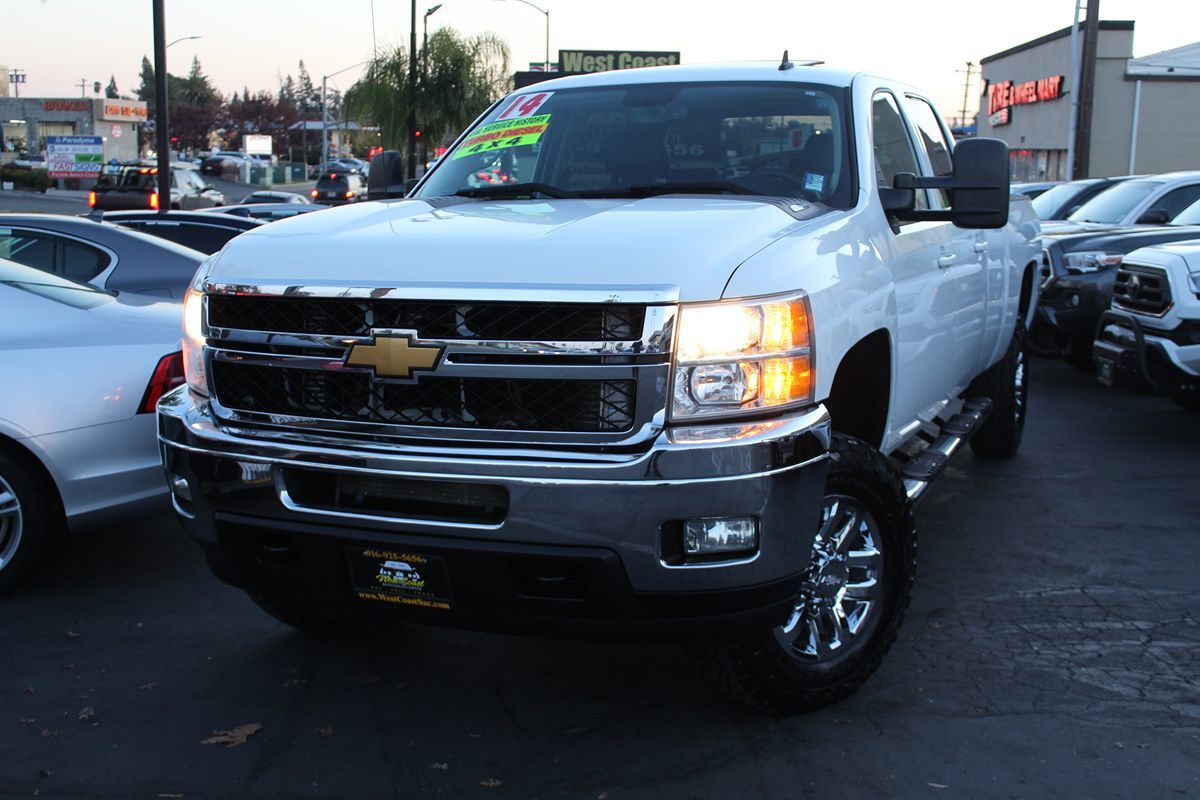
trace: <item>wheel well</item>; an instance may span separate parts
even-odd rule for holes
[[[7,452],[26,463],[30,471],[39,476],[52,495],[52,501],[60,516],[65,514],[62,499],[55,480],[43,463],[33,452],[16,440],[0,433],[0,452]]]
[[[1027,325],[1032,321],[1027,318],[1033,301],[1034,276],[1038,269],[1038,265],[1034,262],[1030,262],[1025,269],[1022,278],[1019,301],[1018,315],[1026,321]]]
[[[839,364],[826,404],[830,414],[834,431],[858,438],[875,447],[880,447],[885,433],[890,400],[891,366],[890,338],[886,330],[880,329],[863,338],[848,351]]]

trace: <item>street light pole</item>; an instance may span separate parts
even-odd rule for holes
[[[550,13],[548,9],[544,9],[527,0],[515,0],[532,8],[541,13],[545,16],[545,60],[543,64],[544,71],[549,72],[550,68]]]
[[[321,102],[322,126],[322,131],[321,160],[322,164],[328,161],[328,138],[327,134],[328,124],[327,99],[327,82],[328,78],[333,77],[367,63],[369,61],[362,61],[334,72],[322,76]]]

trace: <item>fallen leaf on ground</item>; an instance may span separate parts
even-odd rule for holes
[[[82,633],[73,631],[66,631],[66,634],[68,637],[73,639],[82,636]]]
[[[1137,746],[1140,749],[1149,749],[1150,747],[1150,743],[1144,743],[1138,743]]]
[[[31,695],[35,694],[36,690],[34,687],[26,687],[24,690],[24,694]]]
[[[944,789],[948,788],[948,785],[930,782],[926,784],[933,788],[940,789]]]
[[[323,737],[328,737],[334,735],[334,727],[332,726],[325,727],[316,729],[317,734]]]
[[[45,769],[41,769],[40,772],[41,777],[45,778],[49,778],[55,774],[55,770]]]
[[[34,724],[37,720],[34,718],[21,718],[19,721],[23,724]]]
[[[435,762],[430,764],[430,768],[436,770],[448,770],[448,763],[444,762]]]
[[[157,683],[152,682],[145,684],[139,686],[139,689],[145,691],[152,690],[157,687]]]
[[[49,729],[43,729],[40,735],[45,737],[61,736],[61,731]]]
[[[89,706],[82,708],[78,715],[78,719],[83,720],[90,719],[95,716],[95,712],[94,707]]]
[[[213,731],[213,736],[199,742],[203,744],[223,744],[228,748],[239,746],[245,743],[248,737],[262,730],[264,726],[259,723],[250,723],[237,726],[227,731]]]
[[[1124,749],[1124,743],[1120,741],[1116,741],[1118,742],[1114,742],[1114,746],[1118,748],[1119,749]]]
[[[502,785],[502,781],[494,778],[490,778],[479,782],[480,785],[487,788],[494,788],[498,787]]]

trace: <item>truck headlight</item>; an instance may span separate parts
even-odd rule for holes
[[[1068,271],[1079,273],[1092,273],[1115,267],[1120,264],[1123,254],[1104,251],[1082,251],[1080,252],[1068,253],[1064,254],[1064,265]]]
[[[191,392],[207,398],[208,394],[204,364],[204,346],[207,327],[203,287],[208,275],[208,261],[200,267],[185,294],[183,309],[183,334],[182,347],[186,382]]]
[[[811,316],[805,294],[778,299],[691,304],[681,305],[675,352],[671,415],[673,420],[735,416],[748,412],[802,405],[813,401],[813,376]]]

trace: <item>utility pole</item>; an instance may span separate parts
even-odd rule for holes
[[[81,98],[86,98],[86,86],[87,82],[85,78],[81,78],[79,81],[79,85],[81,90]]]
[[[170,153],[168,109],[167,70],[164,0],[152,0],[155,68],[156,128],[157,178],[159,213],[166,214],[170,207]]]
[[[417,77],[418,73],[416,57],[417,51],[417,0],[411,0],[411,17],[409,63],[409,76],[411,96],[408,112],[409,151],[408,156],[408,178],[412,179],[416,178],[417,162],[417,124],[415,103],[417,98]]]
[[[975,66],[973,62],[968,61],[966,64],[966,70],[955,70],[960,74],[965,73],[964,82],[964,89],[962,105],[960,113],[960,125],[966,128],[967,124],[968,98],[973,72]]]
[[[1070,104],[1070,115],[1068,135],[1067,160],[1065,178],[1068,181],[1074,180],[1075,156],[1079,107],[1080,67],[1078,41],[1079,18],[1083,0],[1075,0],[1075,7],[1073,21],[1070,36],[1070,55],[1071,61],[1070,74],[1071,86],[1069,90]]]
[[[1099,0],[1088,0],[1086,14],[1079,100],[1079,113],[1076,134],[1073,176],[1076,179],[1089,177],[1090,148],[1099,26]]]

